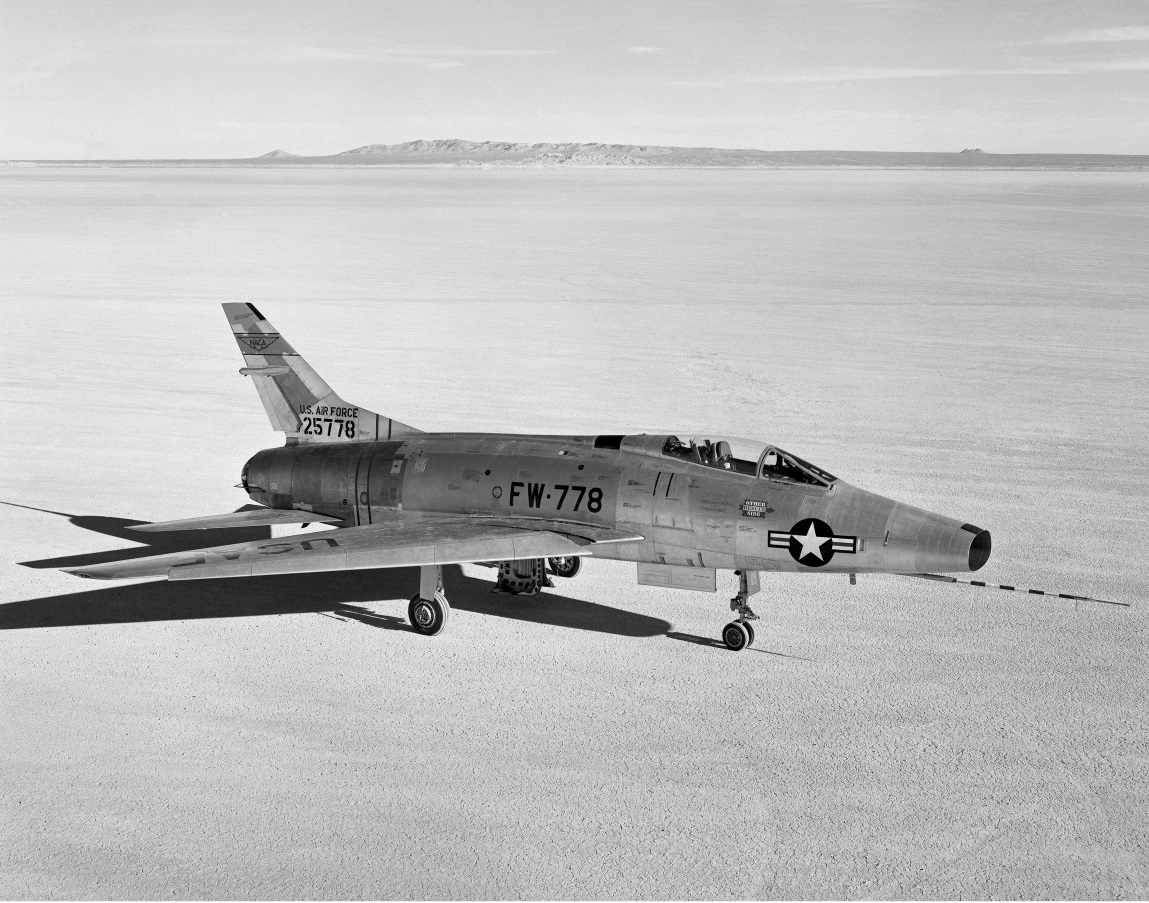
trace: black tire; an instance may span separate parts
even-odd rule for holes
[[[730,623],[723,629],[722,638],[725,645],[732,651],[738,652],[746,648],[750,643],[750,634],[745,624],[739,621],[735,621]]]
[[[548,565],[552,573],[556,576],[566,578],[572,578],[576,576],[581,569],[582,557],[568,556],[564,557],[548,558]]]
[[[753,645],[755,641],[755,632],[751,623],[747,622],[742,622],[748,633],[748,641],[747,646]]]
[[[408,610],[409,621],[415,631],[428,636],[434,636],[442,632],[446,627],[450,613],[450,607],[443,593],[437,592],[434,599],[426,600],[417,595],[411,599]]]

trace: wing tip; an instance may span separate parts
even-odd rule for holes
[[[60,570],[64,573],[84,579],[106,581],[116,580],[169,578],[167,573],[159,574],[119,574],[114,572],[99,570],[100,566],[92,567],[66,568]]]

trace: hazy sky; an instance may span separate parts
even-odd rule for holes
[[[387,2],[70,2],[0,0],[0,158],[247,157],[278,148],[305,154],[333,153],[366,144],[449,137],[522,141],[586,141],[791,149],[953,150],[1149,153],[1149,2],[1050,2],[882,0],[777,0],[765,2]]]

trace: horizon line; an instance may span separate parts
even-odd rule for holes
[[[332,153],[302,154],[276,149],[251,156],[186,157],[182,156],[142,157],[27,157],[3,159],[0,163],[131,163],[193,162],[215,163],[245,161],[263,161],[267,163],[281,161],[381,156],[388,150],[420,144],[443,145],[454,143],[475,145],[474,150],[482,150],[484,145],[509,147],[492,149],[526,149],[538,147],[574,147],[632,149],[642,151],[698,151],[787,155],[814,154],[872,154],[910,156],[919,155],[962,156],[968,158],[1037,156],[1050,157],[1091,157],[1136,158],[1149,156],[1149,150],[1145,153],[1050,151],[1021,151],[999,152],[973,147],[960,150],[898,150],[823,148],[809,148],[788,150],[747,147],[725,147],[710,145],[668,145],[648,143],[588,141],[511,141],[492,139],[477,140],[457,138],[415,139],[391,144],[379,143],[367,144]],[[367,148],[380,148],[379,154],[372,154]]]

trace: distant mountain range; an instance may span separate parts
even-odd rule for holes
[[[307,165],[509,167],[523,168],[584,167],[829,168],[1125,170],[1149,170],[1149,155],[1049,154],[997,154],[969,148],[956,152],[808,151],[775,151],[586,143],[521,143],[443,139],[412,141],[394,145],[373,144],[326,156],[301,156],[277,149],[258,157],[237,159],[179,160],[26,161],[43,165],[153,165],[302,166]]]

